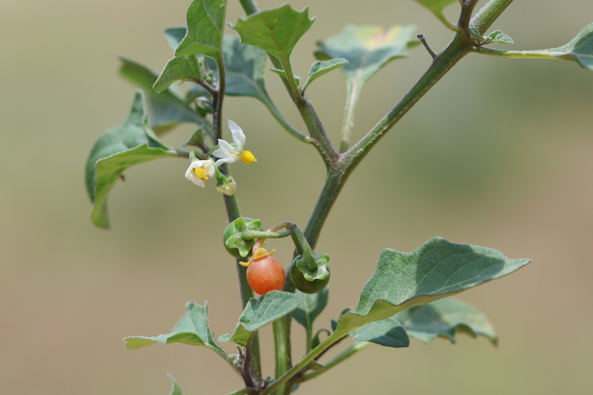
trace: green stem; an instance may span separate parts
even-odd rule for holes
[[[248,230],[244,230],[242,233],[243,240],[250,240],[262,238],[282,238],[290,236],[293,230],[287,230],[283,232],[274,232],[260,231]]]
[[[481,47],[473,50],[473,52],[481,54],[499,57],[508,58],[520,58],[524,59],[535,58],[558,59],[563,59],[557,55],[545,50],[538,50],[516,51],[510,51],[494,49],[487,48]]]
[[[321,371],[316,371],[305,374],[297,381],[300,383],[305,382],[310,380],[326,372],[330,369],[341,363],[360,351],[372,345],[372,343],[368,342],[357,342],[351,346],[338,355],[328,362],[322,365],[326,368]]]
[[[281,317],[273,322],[274,341],[276,361],[275,372],[275,377],[277,379],[287,372],[291,367],[290,333],[290,329],[288,323],[288,317]],[[290,394],[291,390],[292,389],[280,384],[277,388],[276,395]]]
[[[301,253],[306,264],[308,269],[312,271],[317,270],[318,266],[315,260],[315,255],[303,233],[295,225],[292,229],[293,235],[293,240],[297,249]]]
[[[512,2],[514,0],[490,0],[485,6],[480,9],[472,19],[469,26],[475,27],[483,35],[486,31],[492,24],[505,10]]]

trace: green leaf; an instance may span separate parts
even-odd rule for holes
[[[371,322],[383,320],[409,308],[426,304],[509,274],[528,264],[530,259],[508,259],[501,253],[493,249],[469,245],[453,244],[439,237],[428,240],[424,245],[409,253],[402,253],[386,248],[380,256],[376,271],[364,287],[356,311],[342,314],[335,331],[324,343],[333,343],[346,334]]]
[[[571,41],[566,45],[556,48],[543,50],[539,52],[549,53],[558,58],[577,62],[584,68],[591,70],[593,70],[593,22],[581,30],[581,32]]]
[[[293,10],[288,3],[280,7],[261,11],[253,14],[246,18],[240,18],[235,26],[230,26],[240,34],[242,43],[249,44],[262,49],[283,63],[287,62],[294,47],[300,38],[304,35],[314,22],[314,18],[309,19],[308,14],[308,7],[306,7],[300,12]]]
[[[292,315],[295,320],[311,332],[314,321],[327,305],[329,292],[327,287],[315,294],[306,294],[296,290],[295,294],[300,298],[298,307],[294,311]]]
[[[419,3],[427,8],[434,13],[437,18],[442,21],[445,25],[450,26],[451,24],[446,18],[443,13],[444,9],[450,4],[458,2],[458,0],[415,0]]]
[[[131,350],[158,343],[164,344],[181,343],[199,346],[204,346],[222,355],[227,355],[215,341],[209,327],[207,302],[203,307],[193,302],[186,303],[186,313],[175,326],[171,333],[161,335],[154,337],[134,336],[124,338],[127,348]]]
[[[217,61],[220,59],[224,24],[227,0],[193,0],[187,12],[187,34],[176,49],[175,55],[179,57],[181,56],[201,54],[212,58]]]
[[[265,51],[251,45],[241,44],[239,39],[234,37],[225,36],[223,42],[223,49],[225,64],[226,78],[226,94],[232,96],[246,96],[255,98],[264,103],[271,103],[271,100],[265,88],[264,81],[265,64],[267,56]]]
[[[489,34],[487,38],[493,43],[495,43],[514,44],[514,42],[512,38],[499,30],[497,30]]]
[[[318,61],[314,62],[310,69],[308,78],[303,87],[301,92],[304,92],[311,82],[329,72],[347,64],[348,60],[341,58],[337,58],[324,61]]]
[[[187,55],[189,56],[175,57],[169,60],[165,66],[157,80],[154,84],[153,89],[159,93],[167,89],[174,81],[190,81],[196,83],[203,79],[200,69],[198,56],[194,55]]]
[[[349,335],[357,341],[369,341],[384,346],[398,348],[409,346],[409,337],[401,323],[395,317],[391,317],[384,320],[372,322],[353,331]]]
[[[130,166],[166,156],[175,156],[176,152],[162,144],[149,128],[147,118],[142,91],[137,91],[131,111],[127,119],[121,124],[104,132],[97,140],[93,146],[87,160],[85,176],[87,191],[93,203],[91,218],[95,225],[105,228],[109,228],[109,221],[107,213],[107,196],[121,174]]]
[[[242,346],[246,346],[251,335],[260,328],[279,318],[291,313],[299,305],[300,299],[297,295],[290,293],[279,291],[271,291],[257,299],[253,298],[249,300],[240,318],[234,333],[232,335],[226,334],[220,337],[218,341],[225,342],[233,342]]]
[[[154,337],[134,336],[125,338],[126,347],[133,350],[141,347],[158,343],[164,344],[181,343],[193,345],[204,346],[217,351],[222,351],[214,339],[208,325],[208,313],[207,302],[203,307],[193,302],[186,303],[186,313],[175,326],[171,333],[161,335]]]
[[[170,395],[184,395],[180,387],[175,379],[171,374],[167,374],[167,375],[170,379],[172,382],[172,387]]]
[[[158,134],[164,133],[174,126],[180,123],[195,123],[203,126],[206,130],[210,131],[211,127],[208,121],[201,117],[194,111],[186,105],[180,93],[172,87],[170,87],[159,94],[153,90],[153,85],[157,81],[158,75],[149,69],[133,61],[119,57],[122,62],[119,72],[122,76],[138,87],[142,89],[146,97],[150,126]]]
[[[344,58],[349,62],[340,68],[349,84],[360,87],[390,61],[409,56],[407,49],[411,42],[416,41],[414,36],[415,26],[411,25],[403,26],[393,26],[386,31],[382,27],[374,26],[360,26],[348,25],[339,35],[329,38],[324,42],[319,42],[320,51],[327,56],[317,54],[318,58]]]
[[[455,336],[456,332],[465,333],[473,337],[484,336],[491,340],[494,345],[497,345],[498,338],[492,325],[486,316],[476,308],[453,298],[445,298],[426,305],[414,307],[400,313],[395,316],[403,325],[409,336],[414,337],[426,343],[430,342],[438,336],[449,339],[452,343],[456,342]]]

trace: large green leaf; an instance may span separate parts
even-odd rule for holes
[[[484,336],[491,340],[496,345],[498,338],[492,325],[486,316],[476,308],[453,298],[445,298],[426,305],[414,307],[399,313],[395,316],[403,325],[409,336],[414,337],[426,343],[430,342],[438,336],[449,339],[452,343],[456,343],[455,333],[465,333],[473,337]]]
[[[414,37],[415,26],[411,25],[405,26],[393,26],[386,31],[382,27],[374,26],[360,26],[348,25],[341,33],[336,36],[328,38],[325,42],[318,42],[320,49],[315,54],[319,60],[344,58],[349,62],[340,68],[347,81],[347,94],[342,133],[342,144],[339,151],[344,152],[349,144],[350,132],[354,122],[354,115],[360,93],[364,84],[384,66],[393,60],[401,58],[408,57],[407,47],[418,44]]]
[[[251,335],[260,328],[279,318],[291,313],[299,304],[300,300],[298,296],[294,294],[280,291],[271,291],[257,299],[253,298],[249,300],[240,318],[234,333],[232,335],[226,334],[220,337],[218,341],[227,342],[233,342],[243,346],[246,346]]]
[[[314,22],[314,18],[309,19],[308,14],[308,7],[306,7],[300,12],[293,10],[288,3],[280,7],[261,11],[253,14],[244,19],[240,18],[235,26],[230,26],[241,35],[242,43],[249,44],[261,48],[271,55],[275,57],[284,64],[287,62],[294,47],[300,38],[304,35]]]
[[[439,237],[428,240],[424,245],[409,253],[402,253],[386,248],[381,255],[375,272],[364,287],[356,311],[343,313],[333,334],[324,341],[326,345],[334,342],[346,334],[371,322],[383,320],[409,308],[426,304],[509,274],[528,264],[530,259],[508,259],[501,253],[493,249],[469,245],[453,244]]]
[[[313,322],[319,315],[327,305],[329,292],[327,287],[320,292],[313,294],[309,294],[303,293],[297,290],[295,294],[299,297],[300,301],[298,306],[293,313],[293,318],[299,323],[305,327],[308,331],[312,331]]]
[[[193,0],[187,12],[187,23],[188,29],[184,38],[175,50],[175,56],[181,56],[202,54],[216,60],[220,59],[227,0]]]
[[[171,374],[167,374],[170,379],[172,382],[172,386],[171,390],[170,395],[184,395],[179,385],[175,379]]]
[[[107,196],[121,174],[130,166],[163,157],[176,155],[175,151],[163,145],[149,128],[144,103],[144,97],[141,91],[137,91],[131,111],[127,119],[121,124],[104,132],[97,140],[93,146],[88,158],[86,166],[86,186],[93,205],[91,216],[93,223],[100,227],[109,228],[109,221],[107,211]]]
[[[349,62],[340,69],[350,85],[360,87],[390,61],[409,56],[407,49],[411,42],[416,42],[414,34],[415,26],[411,25],[403,26],[392,26],[386,31],[380,26],[360,26],[348,25],[341,33],[336,36],[328,38],[325,42],[320,41],[318,45],[322,54],[315,54],[320,58],[324,59],[331,58],[344,58]]]
[[[593,23],[592,23],[581,30],[581,31],[575,38],[565,45],[557,48],[542,50],[537,52],[549,53],[556,57],[566,60],[570,60],[579,63],[582,67],[593,71]]]
[[[184,103],[180,93],[172,87],[158,93],[153,90],[153,86],[157,79],[158,75],[146,67],[125,58],[119,58],[122,62],[120,69],[120,74],[135,85],[143,90],[146,97],[147,106],[150,125],[157,134],[167,131],[172,127],[180,123],[197,123],[210,132],[211,127],[208,121],[201,117]]]
[[[181,42],[185,37],[187,33],[187,27],[172,27],[174,28],[167,28],[164,32],[165,37],[170,47],[174,50],[178,47]]]
[[[394,317],[390,317],[384,320],[372,322],[357,329],[348,334],[357,341],[369,341],[384,346],[398,348],[409,346],[409,337],[401,323]]]
[[[155,337],[133,336],[124,338],[127,348],[133,350],[142,347],[158,343],[164,344],[181,343],[200,346],[204,346],[222,355],[226,354],[215,341],[209,327],[207,302],[203,307],[197,304],[189,301],[186,305],[186,313],[175,326],[171,333],[159,335]]]

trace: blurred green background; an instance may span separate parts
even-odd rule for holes
[[[204,348],[177,345],[128,351],[122,343],[123,336],[166,334],[184,312],[185,301],[209,302],[211,325],[217,336],[233,330],[240,311],[234,265],[219,239],[226,220],[222,200],[211,184],[203,190],[184,180],[186,160],[164,159],[130,169],[110,195],[111,231],[94,228],[89,219],[90,204],[83,185],[83,166],[91,146],[101,132],[121,122],[128,112],[135,89],[117,76],[118,54],[159,70],[172,55],[162,34],[164,28],[184,25],[188,1],[34,1],[0,0],[0,82],[0,118],[3,130],[0,136],[0,392],[15,394],[167,394],[171,385],[165,374],[173,373],[186,394],[227,394],[243,385],[219,358]],[[439,339],[428,346],[413,340],[409,348],[396,350],[375,346],[298,390],[304,394],[584,394],[593,392],[589,371],[593,364],[591,239],[593,235],[593,137],[591,121],[593,74],[573,63],[542,60],[506,60],[474,55],[465,58],[391,131],[351,177],[325,226],[318,250],[331,255],[332,276],[330,302],[316,327],[326,326],[344,307],[356,305],[361,288],[374,270],[380,251],[386,247],[409,252],[437,234],[451,241],[497,248],[511,258],[530,257],[534,263],[514,275],[462,294],[461,299],[480,307],[493,321],[501,338],[499,347],[461,335],[456,346]],[[324,179],[323,166],[315,151],[286,134],[254,99],[226,98],[224,116],[240,123],[259,162],[250,166],[233,166],[243,215],[262,219],[265,226],[288,220],[304,225]],[[414,23],[438,51],[453,37],[430,13],[411,0],[383,1],[330,0],[309,2],[297,0],[291,3],[298,10],[308,4],[317,20],[292,54],[296,74],[307,74],[316,40],[337,34],[347,23],[383,25]],[[513,36],[516,49],[550,48],[565,44],[593,19],[593,3],[589,0],[517,0],[493,27]],[[364,89],[355,122],[355,137],[361,137],[401,96],[429,65],[429,55],[421,47],[411,50],[412,58],[387,65]],[[346,88],[338,71],[312,84],[308,94],[334,140],[338,138]],[[276,75],[268,74],[268,89],[287,118],[301,130],[305,130]],[[273,375],[271,329],[263,328],[264,374]],[[192,127],[181,127],[164,138],[173,147],[186,140]],[[275,242],[278,258],[287,266],[292,253],[289,240]],[[303,354],[303,329],[295,325],[294,359]],[[229,22],[243,15],[236,0],[228,8]],[[260,8],[280,5],[278,1],[260,0]],[[447,10],[452,19],[459,7],[455,4]]]

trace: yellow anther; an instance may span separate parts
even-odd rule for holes
[[[209,173],[202,168],[195,168],[194,171],[197,177],[201,180],[205,182],[207,182],[209,177]]]
[[[249,164],[257,161],[254,156],[250,151],[242,151],[240,154],[240,158],[245,164]]]

